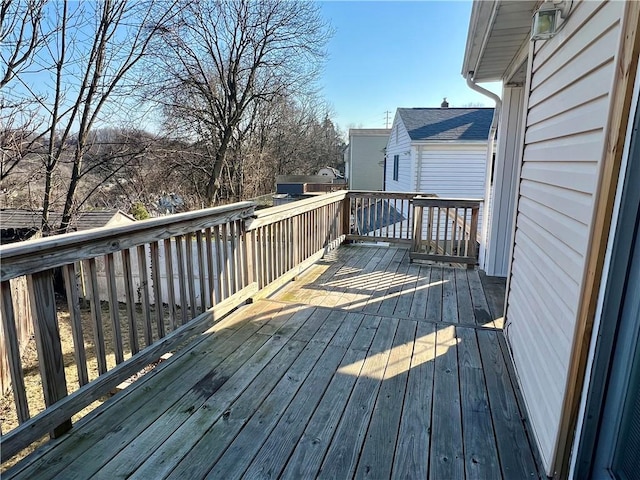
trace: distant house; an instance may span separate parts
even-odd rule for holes
[[[494,108],[398,108],[394,120],[386,148],[385,191],[418,192],[429,194],[435,194],[441,197],[474,198],[485,199],[485,178],[488,138],[494,112]]]
[[[472,87],[478,82],[503,81],[503,90],[498,103],[499,114],[497,152],[493,171],[494,193],[485,266],[488,274],[507,275],[505,333],[531,427],[531,435],[549,477],[584,479],[639,478],[640,426],[640,141],[638,130],[640,126],[640,1],[474,1],[462,73]]]
[[[345,172],[350,190],[362,190],[379,191],[384,189],[384,166],[385,150],[391,129],[349,129],[349,143],[344,154]]]
[[[483,198],[484,194],[484,178],[489,130],[493,116],[493,108],[398,108],[386,148],[385,191],[412,191],[438,194],[440,196],[458,196]]]
[[[327,177],[327,179],[332,181],[344,179],[344,177],[339,170],[333,167],[327,166],[319,169],[317,176]]]
[[[0,241],[3,243],[11,243],[17,241],[26,240],[32,237],[41,230],[42,218],[42,212],[38,210],[16,209],[0,209]],[[94,228],[124,224],[134,222],[135,218],[126,213],[116,209],[112,210],[104,210],[80,212],[72,222],[71,227],[71,231],[80,231]],[[59,223],[61,218],[61,213],[57,212],[50,212],[49,218],[52,225]]]

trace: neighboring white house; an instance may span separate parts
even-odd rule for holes
[[[350,129],[348,146],[344,153],[345,167],[345,172],[350,190],[362,190],[379,191],[384,189],[384,165],[385,151],[391,129]]]
[[[441,108],[398,108],[393,123],[386,150],[385,191],[418,192],[446,197],[485,199],[485,178],[488,136],[493,117],[494,108]],[[479,225],[482,225],[483,208],[481,208]]]
[[[495,185],[485,268],[490,273],[508,271],[505,327],[507,340],[537,446],[547,474],[555,478],[639,478],[640,428],[640,153],[638,134],[638,60],[640,53],[640,2],[601,1],[474,1],[462,73],[469,83],[503,81],[496,158],[492,174]],[[539,10],[557,24],[555,37],[530,41],[531,19]]]

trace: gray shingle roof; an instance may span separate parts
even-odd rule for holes
[[[450,141],[454,140],[471,141],[478,141],[487,140],[494,112],[494,108],[399,108],[398,113],[412,141]]]

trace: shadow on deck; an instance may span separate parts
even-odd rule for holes
[[[50,443],[7,472],[2,478],[227,478],[430,478],[437,479],[490,478],[519,479],[540,476],[509,371],[508,354],[500,328],[504,283],[483,280],[479,271],[409,263],[407,249],[343,246],[307,270],[305,274],[269,299],[240,308],[147,375],[77,423],[71,433]]]

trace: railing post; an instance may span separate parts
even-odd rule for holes
[[[469,240],[469,249],[468,256],[475,257],[476,255],[477,232],[479,212],[479,204],[472,207],[472,213],[470,225]],[[473,269],[475,265],[473,264],[468,264],[468,269]]]
[[[20,423],[27,421],[30,417],[28,404],[25,389],[24,380],[20,358],[20,348],[16,326],[10,282],[6,281],[1,283],[0,312],[2,316],[2,324],[6,341],[5,346],[7,355],[14,398],[18,419]]]
[[[345,237],[344,243],[349,243],[347,237],[350,233],[351,221],[351,201],[348,195],[346,195],[342,201],[342,218],[341,235],[344,235]]]
[[[416,253],[420,251],[420,246],[422,242],[422,230],[423,212],[423,208],[421,205],[417,205],[416,206],[414,202],[410,202],[410,205],[413,205],[413,234],[412,251]],[[410,259],[411,264],[414,259]]]
[[[255,244],[254,231],[248,231],[244,230],[244,242],[245,250],[244,254],[246,259],[245,266],[245,280],[247,285],[248,285],[256,281],[257,277],[257,273],[255,270],[256,265],[255,262]]]
[[[45,404],[49,407],[67,395],[67,389],[58,323],[52,271],[47,270],[42,272],[35,273],[27,277],[31,306],[34,319],[34,330],[39,360],[39,365],[43,386]],[[56,426],[50,434],[52,438],[56,438],[72,428],[71,418]]]

